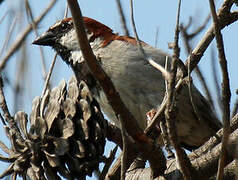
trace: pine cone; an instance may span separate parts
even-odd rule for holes
[[[36,97],[33,101],[32,112],[30,116],[30,120],[31,126],[29,132],[27,130],[27,114],[24,112],[18,112],[15,116],[15,121],[19,122],[20,128],[24,135],[25,142],[15,141],[14,134],[11,129],[7,128],[8,135],[12,141],[12,151],[10,154],[11,164],[7,170],[3,173],[1,177],[5,176],[12,173],[24,175],[27,174],[32,179],[60,179],[60,175],[68,179],[73,179],[77,178],[82,179],[87,175],[91,176],[93,171],[98,169],[98,165],[102,161],[103,157],[105,142],[105,132],[107,124],[100,111],[99,106],[96,101],[92,97],[87,86],[83,81],[78,84],[76,78],[74,77],[69,80],[67,91],[64,79],[57,88],[56,86],[51,92],[48,90],[42,98]]]

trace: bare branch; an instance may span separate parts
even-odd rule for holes
[[[142,47],[141,43],[139,39],[138,33],[137,32],[135,23],[134,18],[133,2],[133,1],[134,0],[130,0],[130,11],[131,9],[130,14],[131,19],[134,35],[135,35],[135,39],[136,39],[139,50],[143,55],[145,58],[146,60],[147,58],[147,56],[143,48]]]
[[[52,73],[54,68],[57,57],[57,53],[56,52],[52,61],[52,63],[50,67],[50,69],[45,79],[45,83],[44,88],[42,92],[42,97],[45,95],[46,91],[48,88],[50,84],[49,84],[51,76]],[[64,18],[66,18],[68,14],[68,4],[66,4],[65,12],[64,14]]]
[[[25,5],[27,12],[28,16],[29,15],[32,25],[34,32],[37,38],[39,35],[37,29],[37,27],[35,26],[37,26],[34,20],[33,13],[32,11],[28,0],[25,0]],[[39,46],[40,53],[42,65],[42,74],[44,79],[46,80],[47,75],[46,70],[46,66],[45,64],[46,60],[45,60],[43,51],[42,46]]]
[[[203,55],[205,51],[210,44],[211,42],[214,38],[214,29],[213,24],[207,31],[196,47],[191,53],[189,57],[187,59],[185,64],[186,64],[187,67],[190,60],[191,71],[196,67]],[[225,0],[218,13],[218,18],[220,26],[221,29],[225,28],[224,27],[229,25],[238,20],[238,12],[236,11],[231,13],[227,11],[227,3],[231,1],[229,0]]]
[[[127,169],[126,167],[127,167],[126,165],[128,157],[128,145],[129,145],[126,135],[126,130],[122,120],[120,120],[120,116],[118,116],[119,119],[121,123],[121,131],[123,143],[123,147],[121,161],[121,180],[124,180],[125,178],[126,173]]]
[[[53,71],[54,67],[57,57],[57,53],[55,53],[54,57],[51,64],[50,69],[46,77],[45,82],[44,88],[42,92],[42,98],[46,92],[46,91],[48,87],[51,75]]]
[[[154,61],[153,59],[149,58],[148,57],[148,62],[154,67],[160,71],[165,79],[166,80],[168,81],[170,78],[170,73],[163,67],[159,64]]]
[[[23,138],[22,137],[19,129],[16,123],[13,118],[10,114],[8,107],[6,103],[5,96],[3,90],[3,86],[2,77],[0,73],[0,108],[2,109],[5,119],[8,124],[10,128],[10,129],[14,130],[19,141],[24,142]]]
[[[193,170],[193,175],[194,175],[193,179],[208,179],[216,174],[217,166],[221,150],[221,141],[220,139],[214,136],[206,143],[198,149],[193,152],[189,154],[189,158],[192,164]],[[169,180],[176,179],[180,180],[184,179],[178,171],[178,167],[176,161],[176,159],[172,159],[167,161],[167,168],[163,176],[160,176],[156,179],[161,180],[165,180],[163,179]],[[151,168],[139,168],[129,172],[127,174],[126,180],[130,180],[134,177],[139,177],[142,179],[152,180],[153,178],[150,177],[151,172]],[[237,128],[238,126],[238,115],[234,116],[236,117],[233,117],[231,122],[233,122],[232,128],[234,132],[230,134],[230,138],[235,140],[236,144],[237,144],[238,132]],[[233,161],[234,157],[232,157],[232,154],[229,154],[229,157],[227,158],[226,165]],[[231,149],[233,145],[231,144],[233,143],[228,143],[227,149]],[[218,132],[220,138],[221,135],[222,137],[222,129]],[[208,145],[210,141],[211,145]]]
[[[118,127],[114,125],[110,122],[108,122],[107,130],[106,132],[106,136],[108,140],[113,142],[118,145],[119,145],[119,146],[122,150],[123,146],[121,132],[121,131]]]
[[[156,28],[155,39],[155,45],[154,45],[156,49],[158,46],[158,37],[159,31],[159,27]]]
[[[157,149],[159,153],[158,156],[159,157],[161,157],[161,160],[157,161],[156,159],[152,158],[151,158],[153,155],[148,159],[150,163],[151,169],[152,167],[153,177],[157,177],[162,172],[164,167],[164,162],[162,161],[166,160],[163,158],[165,158],[160,147],[157,148]],[[133,0],[130,0],[130,7],[131,13],[130,11],[131,16],[131,20],[134,33],[137,43],[139,51],[140,51],[146,60],[148,60],[147,56],[143,48],[138,36],[134,19],[133,4]],[[158,163],[159,162],[161,163]]]
[[[108,123],[106,134],[106,136],[109,141],[113,141],[115,143],[120,146],[121,149],[123,149],[123,145],[122,141],[121,130],[117,127],[109,122]],[[128,146],[128,154],[127,163],[126,165],[130,165],[136,157],[138,153],[138,149],[136,145],[134,140],[129,136],[127,139],[129,145]],[[105,180],[106,179],[112,177],[116,179],[119,179],[120,177],[121,159],[122,153],[117,159],[116,161],[107,173]],[[129,166],[128,167],[125,168],[129,168]]]
[[[10,47],[5,56],[0,62],[0,71],[4,68],[7,62],[11,57],[18,49],[24,41],[29,33],[32,31],[33,27],[32,25],[29,25],[23,32],[19,34],[16,40],[12,46]],[[56,2],[56,0],[52,0],[42,14],[37,18],[36,19],[35,21],[36,25],[42,20],[49,11],[54,5]]]
[[[5,116],[6,120],[10,120],[12,118],[11,116],[8,108],[6,102],[3,90],[3,81],[1,75],[0,78],[0,106],[3,111],[4,115],[4,118]]]
[[[166,122],[168,130],[169,137],[172,144],[175,150],[176,155],[180,169],[181,170],[185,180],[191,179],[192,175],[191,173],[192,167],[191,169],[191,164],[184,150],[179,146],[176,128],[175,123],[176,116],[175,107],[175,86],[176,82],[177,66],[177,62],[179,58],[180,50],[178,45],[179,35],[179,22],[180,14],[181,0],[179,0],[178,5],[177,15],[176,24],[175,34],[174,38],[173,53],[171,65],[170,79],[168,81],[168,93],[167,91],[168,98],[166,107],[165,112]]]
[[[190,61],[190,68],[191,68],[190,72],[196,67],[200,60],[203,55],[203,54],[213,39],[214,37],[213,30],[213,26],[211,26],[207,32],[205,34],[202,39],[198,44],[196,48],[194,49],[188,58],[186,62],[186,65],[187,67]],[[153,128],[159,122],[163,119],[164,112],[167,100],[167,96],[166,98],[165,96],[162,102],[158,108],[156,114],[149,125],[147,127],[145,130],[146,135],[147,134],[150,134]],[[221,28],[223,28],[233,23],[238,20],[238,11],[234,11],[234,12],[225,15],[224,20],[221,21],[222,25]],[[219,15],[223,14],[224,17],[224,8],[228,0],[226,0],[220,9],[221,9],[218,14]],[[183,80],[179,80],[177,84],[176,85],[176,91],[181,88],[181,87]]]
[[[5,39],[2,47],[0,51],[0,57],[2,55],[9,42],[10,38],[15,27],[17,21],[17,17],[15,17],[12,22],[11,26],[9,27],[7,35]]]
[[[193,38],[205,28],[207,24],[209,19],[210,19],[210,15],[209,15],[201,26],[198,27],[195,31],[190,34],[187,32],[189,27],[191,26],[192,19],[191,17],[189,23],[185,27],[182,25],[180,26],[181,28],[182,35],[184,44],[186,49],[187,54],[189,55],[191,52],[191,47],[190,40]],[[197,75],[204,90],[206,95],[207,100],[208,98],[209,103],[213,108],[214,110],[214,104],[212,100],[211,94],[208,88],[208,86],[203,74],[202,73],[199,67],[200,66],[196,66],[195,70],[196,74]]]
[[[0,146],[1,150],[8,154],[8,155],[12,153],[12,152],[4,143],[0,141]]]
[[[220,91],[220,87],[218,77],[218,72],[216,64],[215,65],[216,60],[214,52],[214,50],[212,47],[211,52],[211,61],[212,73],[212,77],[215,84],[215,88],[216,94],[217,99],[220,110],[222,110],[222,103]]]
[[[238,109],[238,97],[235,101],[233,110],[232,111],[232,115],[230,116],[234,117],[237,113]]]
[[[117,7],[119,12],[120,18],[123,28],[124,34],[127,36],[131,35],[129,33],[129,32],[126,22],[124,13],[121,5],[121,1],[120,0],[116,0]]]
[[[1,18],[0,21],[0,25],[9,13],[11,11],[7,11]]]
[[[105,166],[104,166],[102,171],[99,177],[99,180],[105,180],[106,175],[114,160],[115,160],[115,156],[118,148],[118,145],[116,145],[114,149],[110,152],[110,154],[105,163]]]
[[[26,50],[26,43],[25,41],[22,45],[20,59],[19,57],[19,61],[16,62],[17,66],[16,70],[14,86],[13,88],[14,92],[14,97],[13,95],[14,101],[14,105],[13,112],[15,113],[20,105],[19,103],[23,103],[23,98],[19,95],[22,93],[23,89],[23,87],[22,82],[26,81],[26,77],[25,75],[27,68],[27,62],[28,58]]]
[[[210,91],[211,92],[210,90],[209,90],[207,82],[204,76],[204,75],[198,65],[195,69],[196,74],[198,77],[200,81],[199,81],[201,84],[205,92],[206,97],[208,101],[212,108],[212,109],[216,109],[215,108],[212,98]]]
[[[17,174],[18,173],[14,172],[11,177],[11,180],[16,180],[17,178]]]
[[[188,37],[189,39],[193,38],[199,34],[203,29],[204,31],[204,29],[208,23],[210,19],[210,13],[206,18],[202,25],[196,29],[193,33],[189,34]]]
[[[223,39],[221,32],[221,28],[218,19],[216,12],[215,4],[213,0],[209,0],[211,12],[213,19],[215,37],[216,39],[219,56],[219,60],[222,71],[222,75],[223,79],[222,84],[222,105],[223,113],[222,117],[223,123],[223,133],[222,144],[221,153],[218,166],[217,178],[215,179],[219,180],[222,180],[224,171],[225,163],[227,154],[226,149],[230,132],[230,99],[231,95],[230,88],[229,77],[227,67],[227,61],[225,55]]]
[[[129,135],[133,137],[137,144],[140,150],[143,154],[146,159],[152,160],[157,162],[161,162],[159,170],[160,175],[165,168],[165,157],[160,152],[160,155],[151,152],[157,150],[153,144],[151,139],[147,137],[139,127],[138,128],[137,122],[134,118],[130,113],[123,103],[119,95],[116,91],[109,77],[105,73],[99,65],[96,59],[88,42],[83,23],[82,16],[79,6],[76,0],[67,0],[73,16],[74,25],[77,33],[79,44],[81,48],[83,56],[86,61],[89,68],[94,76],[99,82],[105,93],[109,102],[116,114],[120,115],[122,120],[123,120],[127,131]]]

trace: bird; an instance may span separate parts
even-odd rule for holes
[[[166,61],[169,65],[172,59],[167,53],[146,43],[141,40],[141,45],[146,56],[139,50],[136,39],[128,36],[121,36],[116,33],[114,33],[112,29],[96,20],[88,17],[83,17],[86,34],[94,54],[100,65],[109,77],[113,83],[123,102],[130,112],[135,118],[140,128],[145,129],[147,125],[146,115],[150,110],[155,109],[161,104],[166,90],[165,84],[165,80],[162,73],[149,64],[147,57],[152,59],[161,66],[165,66]],[[93,96],[98,102],[102,110],[105,114],[116,126],[120,127],[117,116],[108,102],[105,94],[97,81],[91,73],[84,59],[77,40],[76,31],[74,27],[72,18],[66,18],[58,21],[45,32],[35,39],[32,44],[52,47],[73,70],[77,78],[86,82]],[[186,148],[190,150],[194,149],[202,145],[223,126],[216,116],[211,106],[195,86],[191,82],[191,94],[193,102],[192,105],[188,87],[183,87],[177,98],[176,102],[177,112],[175,122],[178,142]]]

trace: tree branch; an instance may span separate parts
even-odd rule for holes
[[[5,119],[6,120],[8,124],[10,129],[13,130],[17,137],[17,139],[21,141],[22,142],[24,142],[23,137],[22,139],[21,133],[16,123],[13,118],[10,114],[5,98],[5,96],[3,90],[3,82],[1,74],[0,75],[0,108],[2,109]],[[4,122],[6,122],[3,119],[1,120]]]
[[[16,40],[12,46],[10,47],[5,56],[0,62],[0,71],[4,68],[7,62],[11,57],[18,49],[24,41],[29,33],[33,30],[33,25],[30,24],[23,32],[19,34]],[[34,21],[36,26],[39,23],[51,9],[54,5],[56,2],[56,0],[52,0],[42,14]]]
[[[171,68],[170,77],[168,81],[168,93],[167,91],[168,98],[166,107],[165,112],[166,122],[168,130],[169,138],[175,150],[176,156],[179,166],[185,180],[191,179],[192,175],[191,173],[192,167],[191,169],[191,164],[184,150],[179,146],[176,128],[175,123],[176,116],[175,105],[175,101],[176,93],[175,88],[176,82],[177,66],[177,62],[179,58],[180,50],[179,45],[178,47],[179,34],[180,30],[179,29],[179,20],[180,14],[181,0],[179,0],[178,3],[177,17],[176,24],[175,34],[174,38],[173,53],[171,65]]]
[[[131,114],[123,103],[118,93],[112,83],[110,79],[99,65],[96,59],[88,42],[83,23],[82,16],[79,6],[76,0],[67,0],[73,17],[74,25],[76,29],[79,44],[81,48],[84,59],[85,59],[90,70],[96,79],[97,79],[105,93],[109,102],[116,114],[121,116],[121,120],[124,121],[125,128],[130,136],[135,140],[138,147],[146,159],[153,161],[161,162],[159,174],[163,173],[165,166],[165,157],[161,153],[159,157],[154,151],[157,151],[156,147],[154,146],[153,141],[144,134],[137,124],[137,122]]]
[[[119,12],[120,18],[123,28],[124,34],[127,36],[131,35],[129,33],[129,32],[126,22],[125,18],[125,14],[124,13],[121,5],[121,1],[120,0],[116,0],[117,7]]]
[[[229,76],[227,68],[227,61],[225,55],[223,39],[221,32],[220,24],[219,24],[217,15],[215,5],[213,0],[209,0],[209,1],[211,12],[213,19],[215,37],[217,42],[217,46],[219,55],[219,60],[222,72],[223,81],[222,82],[222,107],[223,113],[222,117],[223,123],[223,134],[222,143],[221,154],[218,166],[217,178],[215,179],[219,180],[222,180],[224,171],[225,163],[227,154],[226,149],[230,132],[230,100],[231,94],[230,89]]]
[[[205,51],[210,44],[212,40],[213,40],[215,36],[214,33],[214,26],[212,25],[207,31],[203,37],[200,41],[187,59],[185,64],[187,67],[190,61],[190,65],[191,71],[196,67],[203,55]],[[225,0],[225,1],[218,12],[217,17],[218,15],[218,19],[220,26],[220,28],[223,29],[224,27],[229,25],[238,20],[238,13],[237,11],[229,13],[231,12],[227,11],[230,10],[227,5],[230,0]]]
[[[215,175],[220,154],[221,150],[221,140],[218,138],[214,136],[206,143],[198,149],[193,152],[189,154],[188,158],[190,159],[192,165],[193,171],[193,179],[207,179]],[[181,180],[183,179],[181,172],[180,174],[179,172],[175,158],[171,160],[167,161],[167,168],[164,174],[164,175],[158,177],[156,180],[170,180],[174,179]],[[151,172],[151,168],[137,168],[139,169],[134,169],[134,170],[127,173],[126,180],[131,180],[137,177],[139,177],[142,179],[152,180],[153,178],[150,177]],[[229,135],[230,138],[237,142],[238,134],[238,114],[233,118],[232,119],[232,125],[231,129],[235,131]],[[232,154],[230,153],[227,158],[226,165],[233,161],[234,158]],[[232,143],[228,143],[227,149],[229,149],[233,148],[233,144]],[[223,135],[222,128],[218,133],[219,137]],[[224,174],[227,176],[230,174],[226,173]]]

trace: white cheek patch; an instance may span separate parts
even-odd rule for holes
[[[84,59],[82,55],[81,51],[71,51],[71,60],[73,60],[73,64],[77,63],[81,63],[85,60]]]
[[[68,33],[61,37],[60,42],[60,44],[66,47],[70,50],[80,50],[77,40],[77,38],[74,30],[73,29],[68,32]]]
[[[66,47],[71,50],[80,50],[78,43],[77,37],[75,33],[74,29],[73,29],[68,32],[68,33],[61,37],[60,42],[60,44]],[[91,34],[87,34],[88,39],[90,39],[93,35],[93,33],[89,33]]]
[[[89,41],[90,39],[94,34],[92,33],[94,32],[89,32],[91,33],[87,32],[87,37]]]

